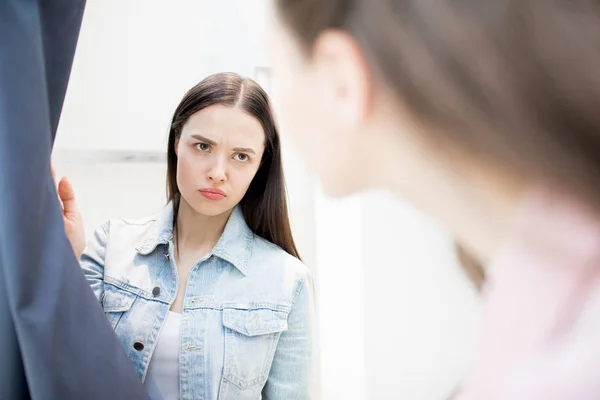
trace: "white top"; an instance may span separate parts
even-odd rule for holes
[[[180,336],[181,314],[168,311],[164,324],[159,335],[155,349],[150,361],[147,374],[145,379],[144,386],[152,400],[179,400],[180,396],[179,352],[180,344]]]

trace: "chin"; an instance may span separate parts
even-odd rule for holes
[[[196,213],[209,217],[212,217],[220,215],[229,211],[233,208],[229,203],[222,201],[214,201],[208,200],[204,201],[200,200],[190,205]]]

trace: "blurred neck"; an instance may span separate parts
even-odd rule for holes
[[[421,144],[414,143],[398,134],[391,133],[380,140],[380,146],[372,146],[373,169],[368,172],[368,176],[375,177],[375,186],[388,191],[411,202],[423,211],[437,219],[465,248],[483,262],[487,263],[510,234],[516,209],[522,197],[524,182],[515,181],[489,167],[465,158],[449,161],[449,157],[441,152],[426,148]]]

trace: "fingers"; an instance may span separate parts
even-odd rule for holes
[[[58,187],[59,183],[57,179],[56,171],[52,163],[51,165],[51,173],[52,177],[58,197],[61,208],[63,208],[62,200],[61,199],[59,194],[58,196]]]
[[[53,165],[51,163],[51,172],[52,178],[54,182],[56,188],[58,188],[58,183],[59,185],[58,179],[56,173],[56,171]]]
[[[59,198],[63,205],[64,214],[67,215],[71,213],[76,213],[78,210],[74,190],[71,184],[65,176],[58,182],[58,192]]]

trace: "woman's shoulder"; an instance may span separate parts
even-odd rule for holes
[[[111,218],[96,229],[96,231],[103,230],[107,237],[107,241],[116,244],[127,246],[138,246],[153,240],[158,240],[161,231],[160,222],[161,213],[158,213],[139,218]]]
[[[121,229],[130,227],[134,229],[144,229],[149,227],[157,223],[161,214],[154,214],[146,216],[135,218],[111,218],[106,221],[105,224],[109,229]]]
[[[254,245],[252,251],[252,256],[250,260],[251,267],[278,271],[301,278],[310,279],[310,272],[307,266],[301,260],[290,254],[275,244],[259,236],[255,236]]]
[[[143,231],[151,229],[158,224],[159,214],[151,215],[139,218],[110,218],[95,229],[101,229],[110,234],[117,234],[123,231]]]
[[[260,289],[260,293],[270,293],[273,298],[280,299],[288,299],[285,303],[292,307],[296,300],[299,293],[303,291],[303,288],[313,288],[313,280],[309,268],[299,259],[288,253],[280,247],[260,237],[256,236],[247,270],[247,276],[250,282],[255,282]],[[306,292],[307,293],[312,293],[312,289]]]

